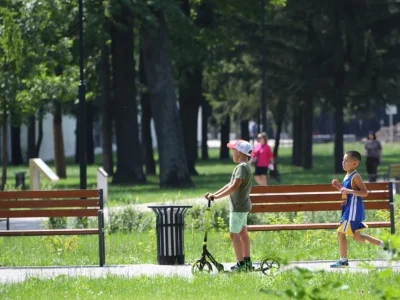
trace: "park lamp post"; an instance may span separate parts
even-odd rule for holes
[[[79,153],[80,175],[80,189],[87,189],[86,150],[86,101],[85,96],[86,90],[84,78],[84,54],[83,31],[83,0],[79,0],[79,11],[78,15],[79,21],[79,45],[80,67],[79,97],[78,129]]]

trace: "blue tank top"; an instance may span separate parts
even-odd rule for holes
[[[345,220],[352,221],[363,221],[365,218],[365,212],[362,197],[351,194],[346,194],[346,203],[342,207],[342,213],[341,222]],[[349,189],[353,189],[352,184],[353,177],[357,174],[359,174],[355,171],[345,177],[342,183],[342,186]]]

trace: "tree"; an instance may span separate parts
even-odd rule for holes
[[[146,182],[146,178],[144,174],[142,160],[140,142],[139,144],[138,116],[136,99],[135,78],[134,43],[134,36],[133,31],[134,21],[132,12],[130,7],[122,3],[113,8],[113,16],[116,22],[112,29],[112,44],[113,74],[115,114],[117,116],[115,120],[117,145],[117,160],[116,171],[113,178],[113,183],[142,183]]]
[[[24,44],[20,27],[18,23],[18,13],[15,11],[19,4],[17,2],[15,7],[7,1],[0,4],[0,90],[0,100],[2,135],[2,176],[0,190],[5,190],[7,179],[8,153],[8,120],[9,112],[13,110],[13,106],[16,106],[16,99],[17,89],[20,82],[20,76],[24,59],[23,56],[23,50]]]
[[[160,187],[191,187],[193,184],[189,172],[184,148],[182,130],[175,92],[170,53],[168,42],[168,29],[165,19],[164,8],[155,7],[153,10],[154,18],[152,23],[143,24],[141,38],[143,54],[143,59],[150,98],[152,113],[154,120],[157,137],[157,142],[159,155],[160,175]]]

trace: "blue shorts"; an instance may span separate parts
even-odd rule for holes
[[[359,231],[367,228],[369,227],[360,220],[360,221],[354,220],[356,221],[354,221],[345,220],[341,222],[340,225],[337,230],[339,232],[344,233],[349,236],[353,236],[356,231]]]

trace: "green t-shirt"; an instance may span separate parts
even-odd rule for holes
[[[233,183],[235,178],[239,178],[243,180],[238,189],[230,195],[230,210],[234,212],[250,212],[252,207],[249,195],[252,185],[251,168],[248,163],[239,163],[235,168],[232,174],[231,180],[231,184]]]

